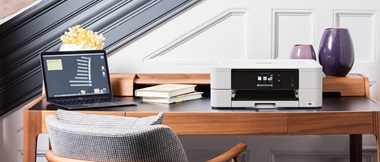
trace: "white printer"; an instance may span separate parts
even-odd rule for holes
[[[314,60],[292,59],[277,59],[275,60],[222,60],[217,62],[213,67],[211,73],[211,106],[214,108],[316,108],[322,106],[322,68],[320,64]]]

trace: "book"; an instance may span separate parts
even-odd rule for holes
[[[202,96],[203,92],[192,92],[188,93],[175,96],[169,98],[163,97],[142,97],[141,100],[142,102],[146,102],[163,103],[169,104],[172,103],[176,103],[185,101],[198,99],[203,97]]]
[[[135,96],[142,97],[164,97],[168,98],[182,94],[188,93],[190,92],[194,92],[195,90],[196,85],[184,84],[160,84],[162,85],[157,85],[149,87],[137,89],[135,91]]]

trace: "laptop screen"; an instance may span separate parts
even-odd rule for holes
[[[73,51],[65,52],[45,52],[41,53],[41,59],[44,76],[46,94],[47,98],[56,98],[71,97],[78,98],[96,95],[112,95],[109,79],[109,75],[105,51],[100,50],[98,51],[81,51],[71,52]]]

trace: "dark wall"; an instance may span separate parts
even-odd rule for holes
[[[1,116],[37,95],[40,95],[42,86],[42,76],[40,68],[39,55],[40,51],[57,51],[61,44],[59,37],[70,27],[79,24],[84,28],[93,30],[103,34],[106,38],[104,49],[109,53],[135,39],[139,36],[202,0],[44,0],[21,14],[8,21],[0,26],[0,116]]]

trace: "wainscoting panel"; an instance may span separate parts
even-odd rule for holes
[[[315,136],[310,136],[181,136],[179,137],[186,151],[190,152],[193,161],[202,161],[215,155],[217,151],[221,152],[231,147],[240,142],[247,143],[248,162],[349,162],[349,148],[348,135]],[[363,162],[376,162],[376,150],[363,150]]]
[[[182,35],[178,38],[144,58],[144,63],[152,63],[175,64],[181,63],[188,64],[210,64],[214,59],[220,58],[247,59],[249,51],[248,18],[248,9],[229,9],[204,23],[192,30]],[[207,39],[208,44],[201,41]]]
[[[273,38],[273,54],[272,58],[275,59],[280,58],[285,59],[289,58],[292,48],[296,44],[315,44],[314,40],[315,30],[315,16],[313,10],[273,10],[273,34],[272,32]]]
[[[350,162],[349,154],[345,153],[333,152],[318,153],[314,152],[313,153],[309,152],[310,153],[302,152],[272,152],[272,157],[271,162],[331,162]],[[368,152],[363,152],[362,158],[362,162],[374,162],[376,161],[375,156],[376,151],[372,151]]]
[[[360,64],[370,64],[375,65],[377,62],[376,55],[378,50],[377,46],[378,30],[379,26],[378,25],[378,11],[374,11],[372,10],[368,11],[348,10],[334,10],[334,22],[336,27],[348,28],[354,44],[355,54],[355,63]]]

